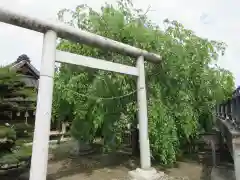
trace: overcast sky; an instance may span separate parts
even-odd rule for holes
[[[234,74],[236,85],[240,85],[240,69],[238,61],[240,53],[240,38],[239,34],[240,30],[240,13],[239,9],[240,5],[240,1],[236,0],[146,0],[133,0],[134,5],[138,8],[147,9],[150,4],[151,10],[148,14],[149,18],[154,22],[160,25],[165,18],[169,18],[171,20],[177,20],[194,31],[200,36],[215,40],[220,40],[225,42],[228,46],[225,56],[220,59],[219,65],[224,68],[229,70]],[[42,45],[42,34],[5,24],[0,23],[0,47],[1,57],[0,64],[4,65],[13,62],[20,55],[24,53],[30,57],[33,64],[39,69],[40,68],[40,64]],[[55,19],[58,11],[63,8],[74,8],[78,5],[83,3],[87,4],[95,9],[99,9],[100,7],[106,0],[0,0],[0,7],[4,7],[9,9],[27,14],[44,19]],[[107,0],[110,3],[115,3],[117,0]]]

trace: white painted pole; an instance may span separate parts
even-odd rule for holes
[[[147,107],[146,89],[145,78],[144,58],[145,57],[141,56],[137,59],[137,67],[139,71],[139,75],[138,77],[137,84],[138,92],[137,90],[138,106],[138,113],[139,127],[140,147],[140,154],[141,168],[143,169],[147,169],[151,168],[151,164],[150,149],[148,133],[148,126]]]
[[[129,66],[122,64],[112,62],[87,56],[77,55],[79,54],[74,54],[67,52],[57,50],[56,53],[56,62],[72,64],[88,67],[97,69],[115,72],[131,75],[138,76],[138,69],[135,67]]]
[[[52,102],[53,84],[54,68],[56,49],[56,44],[57,34],[53,31],[50,30],[45,33],[43,42],[42,57],[40,76],[38,94],[36,114],[35,123],[35,127],[33,145],[30,174],[30,180],[46,180],[47,171],[48,157],[48,148],[49,144],[50,126],[51,118]]]

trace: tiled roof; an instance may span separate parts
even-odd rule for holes
[[[8,65],[10,69],[16,70],[16,71],[20,70],[20,72],[22,68],[27,68],[31,75],[29,75],[23,74],[21,78],[23,82],[24,82],[27,87],[33,87],[37,88],[38,86],[38,81],[40,74],[38,70],[31,64],[29,58],[25,55],[28,58],[26,59],[25,60],[23,55],[21,55],[16,61]]]
[[[23,61],[17,62],[12,63],[10,68],[13,69],[17,69],[15,70],[19,69],[25,65],[27,65],[29,68],[34,74],[37,78],[38,79],[40,75],[39,71],[30,63],[26,60],[21,60]]]

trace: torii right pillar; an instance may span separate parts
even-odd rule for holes
[[[136,170],[132,171],[129,172],[130,177],[134,180],[157,180],[161,178],[164,174],[163,172],[159,173],[155,169],[151,167],[151,159],[150,148],[148,132],[148,126],[147,105],[146,87],[145,78],[144,57],[140,56],[137,60],[138,75],[137,86],[138,111],[139,134],[140,146],[140,158],[141,168],[137,168]]]

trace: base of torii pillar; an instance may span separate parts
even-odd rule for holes
[[[130,171],[128,173],[130,180],[159,180],[164,176],[164,172],[159,172],[154,168],[147,169],[143,169],[137,168],[136,170]]]

